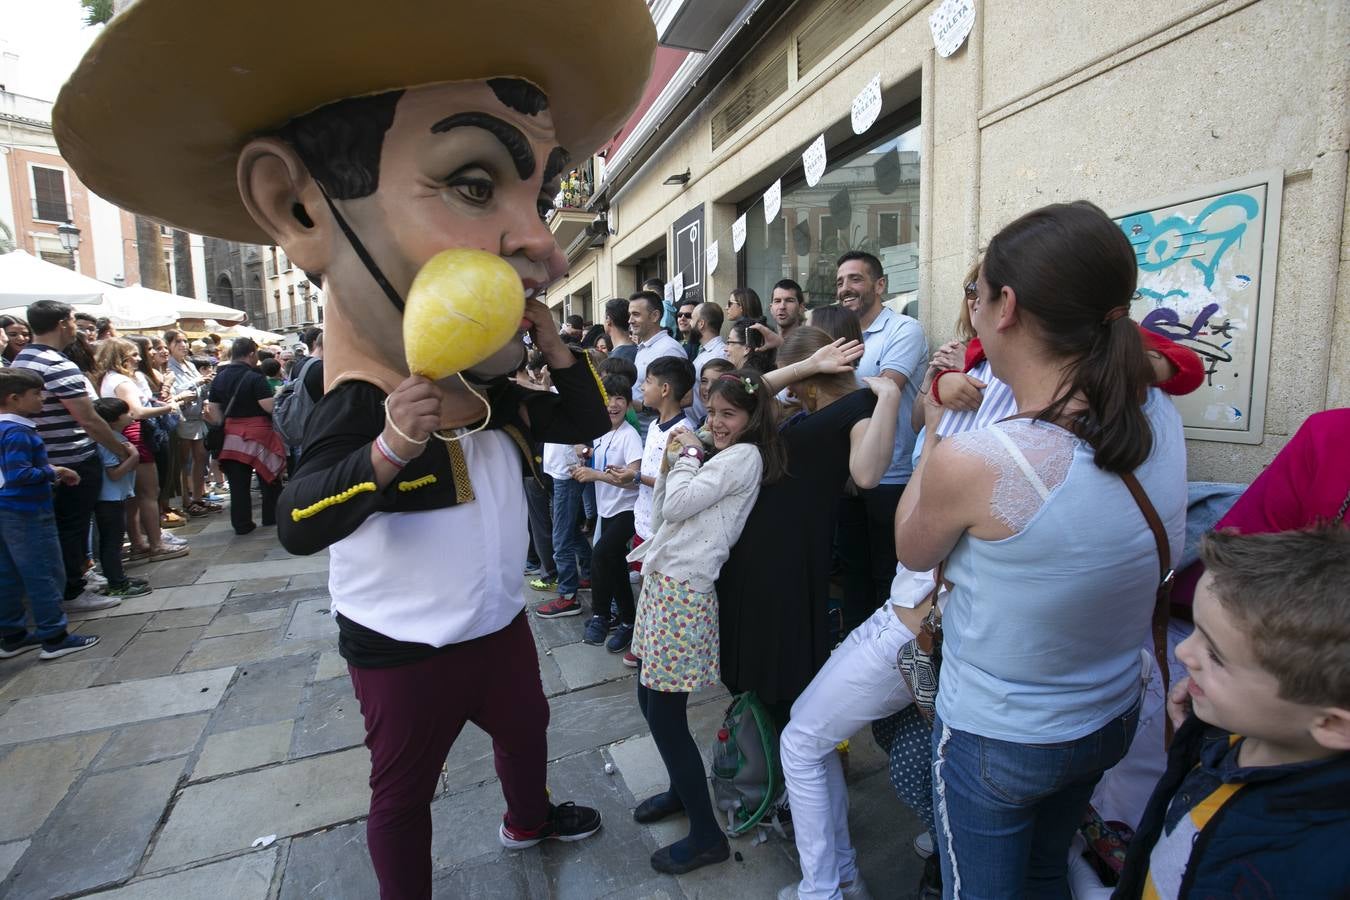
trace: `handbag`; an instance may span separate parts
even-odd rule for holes
[[[915,637],[901,646],[897,654],[897,667],[911,694],[914,704],[927,722],[931,725],[935,718],[935,706],[938,691],[942,641],[942,615],[938,605],[939,594],[944,584],[943,575],[945,561],[938,565],[933,589],[926,600],[931,605]]]
[[[212,456],[218,456],[223,449],[225,434],[225,421],[233,407],[242,383],[241,378],[241,384],[237,384],[224,410],[219,424],[208,423],[204,443],[207,453]]]

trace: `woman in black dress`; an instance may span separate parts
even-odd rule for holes
[[[834,341],[821,329],[804,326],[794,329],[779,352],[780,367],[764,376],[773,391],[790,385],[803,409],[782,423],[780,432],[788,451],[788,477],[764,486],[718,580],[722,680],[733,693],[753,690],[770,710],[780,728],[786,723],[791,705],[826,660],[830,651],[826,614],[836,503],[850,477],[860,488],[877,484],[890,463],[900,394],[889,379],[865,378],[866,388],[858,389],[854,365],[864,349],[859,341]]]

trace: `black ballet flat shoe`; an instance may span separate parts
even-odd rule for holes
[[[634,820],[641,824],[652,824],[684,811],[683,805],[677,800],[668,800],[668,794],[658,794],[639,803],[634,812]]]
[[[728,841],[724,840],[695,854],[684,862],[676,861],[671,855],[671,846],[664,847],[654,852],[651,857],[651,864],[654,870],[664,874],[679,875],[688,873],[704,866],[725,861],[731,856]]]

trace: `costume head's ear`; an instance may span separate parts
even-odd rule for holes
[[[237,169],[238,188],[243,202],[253,219],[271,238],[273,243],[283,248],[290,260],[307,272],[323,273],[328,269],[334,244],[332,230],[335,226],[318,185],[294,149],[283,140],[272,136],[252,139],[240,153]]]

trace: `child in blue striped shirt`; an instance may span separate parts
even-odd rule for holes
[[[41,659],[55,659],[95,645],[99,638],[67,633],[67,619],[61,607],[65,576],[53,509],[52,485],[58,482],[72,486],[80,481],[77,473],[66,467],[49,465],[44,444],[31,418],[41,412],[43,401],[43,379],[28,369],[0,368],[0,659],[7,659],[41,647]],[[27,593],[36,628],[29,633],[23,597]]]

